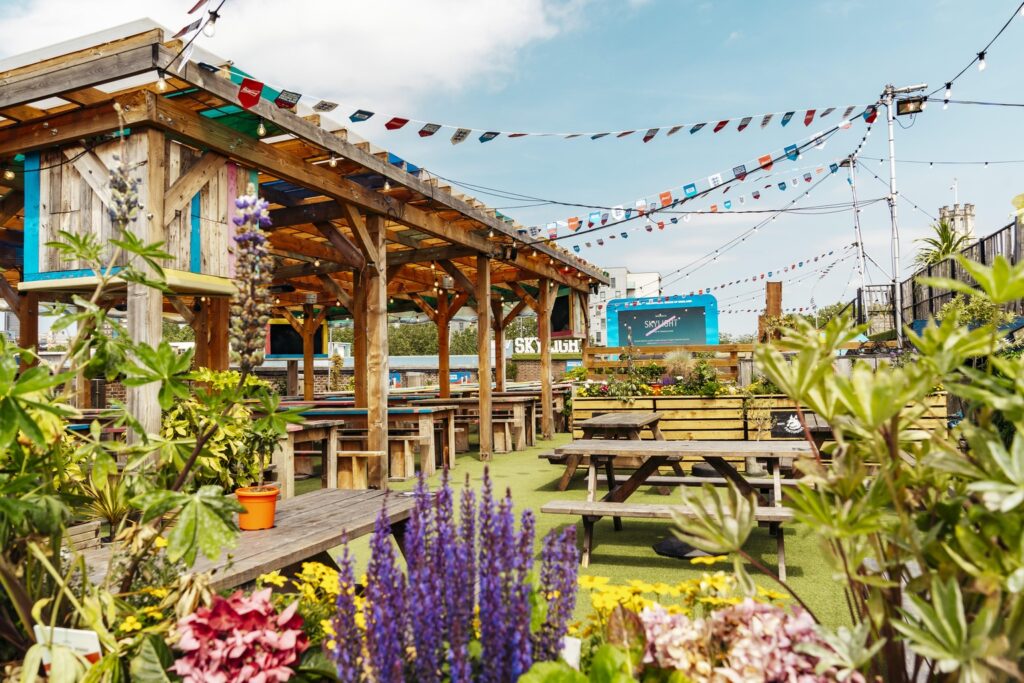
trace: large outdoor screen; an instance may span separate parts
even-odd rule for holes
[[[689,297],[678,296],[613,300],[608,303],[607,316],[607,334],[609,346],[627,346],[631,344],[639,346],[699,345],[719,343],[717,301],[710,294]]]
[[[303,358],[303,345],[302,338],[286,320],[272,320],[268,326],[268,339],[267,358]],[[314,357],[321,358],[326,358],[325,344],[326,336],[326,326],[322,325],[313,336],[313,349]]]

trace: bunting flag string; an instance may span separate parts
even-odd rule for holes
[[[772,173],[768,173],[780,158],[795,161],[801,158],[800,150],[811,143],[818,149],[823,148],[828,134],[822,131],[785,147],[781,155],[777,151],[759,156],[756,162],[751,161],[733,166],[726,184],[726,173],[720,172],[711,174],[704,180],[693,181],[681,186],[636,199],[631,205],[621,204],[590,211],[586,216],[573,216],[547,223],[544,227],[536,226],[520,229],[520,236],[536,239],[546,231],[550,239],[560,239],[560,228],[566,228],[569,234],[575,234],[638,217],[648,216],[648,224],[643,228],[650,233],[655,228],[663,230],[667,222],[676,224],[680,218],[674,216],[666,220],[650,221],[650,214],[669,210],[688,200],[724,185],[721,202],[711,203],[706,211],[715,213],[731,211],[735,206],[746,206],[748,197],[756,203],[765,192],[782,191],[799,188],[801,183],[811,183],[815,176],[826,172],[835,173],[839,170],[838,160],[792,169],[779,169]],[[745,182],[752,173],[747,166],[756,172],[766,172],[751,180],[750,191],[725,198],[733,186],[732,181]],[[782,174],[792,182],[763,182],[773,176]],[[687,222],[694,211],[684,213],[683,220]],[[582,245],[576,244],[572,249],[578,253]],[[583,246],[590,248],[591,242],[584,242]],[[631,231],[638,231],[641,226],[634,226]],[[836,130],[846,130],[841,124]],[[603,240],[595,243],[603,247]]]
[[[419,137],[431,137],[444,128],[453,132],[450,138],[451,144],[458,144],[473,136],[483,143],[499,138],[549,137],[567,139],[587,138],[594,141],[608,137],[627,138],[643,130],[643,136],[638,136],[644,144],[656,139],[666,139],[686,128],[692,136],[711,123],[713,132],[718,134],[734,123],[736,132],[742,132],[748,128],[753,120],[760,119],[760,128],[765,129],[776,116],[781,116],[780,123],[784,128],[800,111],[804,126],[808,127],[816,120],[821,120],[838,110],[836,106],[793,109],[788,111],[754,114],[744,114],[708,121],[642,126],[622,130],[563,132],[547,132],[512,130],[501,130],[489,127],[472,127],[414,118],[402,115],[382,114],[366,108],[355,106],[345,106],[351,112],[348,116],[350,123],[362,123],[371,119],[384,120],[384,128],[389,131],[403,130],[409,123],[418,129]],[[331,99],[309,96],[308,100],[313,111],[319,113],[331,113],[343,105]],[[231,65],[209,68],[230,76],[233,81],[238,82],[252,77]],[[846,105],[844,120],[856,109],[866,109],[872,117],[878,115],[874,104]],[[290,92],[295,98],[294,107],[305,95],[292,90],[267,87],[273,90]],[[189,25],[182,29],[181,36],[194,29]]]
[[[792,285],[797,282],[808,280],[817,275],[816,281],[819,282],[829,275],[839,264],[852,258],[856,255],[857,243],[853,243],[840,251],[835,259],[821,267],[786,278],[782,278],[782,282],[788,282]],[[744,304],[761,299],[764,295],[763,291],[759,290],[755,292],[742,293],[720,302],[719,313],[752,313],[763,312],[763,309],[751,308],[743,308]],[[782,309],[786,312],[800,312],[806,310],[813,310],[813,307]],[[691,296],[695,293],[691,292]]]

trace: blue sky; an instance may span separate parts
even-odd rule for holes
[[[269,21],[281,5],[261,0],[228,0],[217,36],[201,44],[271,83],[375,110],[378,116],[352,130],[443,177],[555,200],[608,206],[625,203],[727,170],[820,129],[803,127],[802,110],[875,101],[885,83],[941,85],[985,45],[1017,4],[1015,0],[868,2],[760,2],[483,0],[471,6],[449,0],[421,3],[296,2],[289,24]],[[1024,159],[1020,130],[1023,110],[934,104],[912,122],[903,118],[896,130],[897,157],[905,159],[980,160]],[[851,212],[781,217],[692,278],[669,286],[666,293],[678,293],[756,273],[853,242]],[[71,0],[0,1],[0,56],[146,14],[175,28],[185,23],[186,2],[100,0],[79,17]],[[1024,191],[1024,165],[960,166],[898,165],[900,193],[932,215],[952,200],[951,182],[958,177],[960,201],[975,203],[979,236],[1008,223],[1012,197]],[[485,129],[562,131],[618,130],[679,122],[710,121],[789,109],[800,112],[785,129],[775,121],[764,131],[756,121],[745,131],[682,133],[643,145],[638,134],[622,140],[498,139],[485,145],[471,140],[453,147],[442,134],[420,141],[415,130],[384,131],[385,113]],[[668,272],[706,254],[759,221],[757,216],[720,213],[580,251],[598,265]],[[986,71],[969,70],[954,87],[954,98],[1024,102],[1024,17],[1018,17],[988,54]],[[784,307],[796,307],[852,298],[856,284],[849,259],[826,276],[784,288]],[[861,215],[868,253],[889,271],[889,220],[884,201],[866,207]],[[865,129],[860,122],[788,167],[830,162],[853,151]],[[899,206],[904,266],[932,220],[904,203]],[[843,174],[823,182],[801,205],[850,202],[850,189]],[[546,205],[505,210],[524,224],[543,224],[579,213],[564,207]],[[860,200],[883,198],[886,187],[863,170],[857,178]],[[722,316],[720,328],[733,334],[753,331],[753,314]],[[887,150],[881,116],[861,155],[880,158]],[[767,191],[757,207],[780,207],[795,195]],[[518,203],[467,190],[493,207],[513,206]],[[749,290],[750,285],[723,290],[722,300]],[[886,178],[888,168],[867,160],[868,169]],[[869,278],[877,283],[885,277],[872,266]],[[757,306],[756,295],[741,307]]]

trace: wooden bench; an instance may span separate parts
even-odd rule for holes
[[[386,454],[382,451],[346,451],[338,451],[337,458],[337,486],[341,489],[369,489],[371,483],[379,485],[373,478],[372,473],[380,471],[380,461]]]
[[[101,530],[101,522],[97,520],[70,525],[66,530],[64,539],[67,546],[73,550],[80,551],[99,547],[101,544],[100,534]]]
[[[549,502],[542,506],[541,511],[548,514],[560,514],[581,516],[584,527],[583,550],[581,561],[583,567],[589,566],[590,558],[593,545],[593,531],[595,523],[602,517],[609,516],[618,518],[671,519],[674,512],[687,517],[695,517],[694,510],[687,506],[678,506],[658,504],[622,503],[598,501],[593,502],[560,500]],[[771,530],[776,534],[779,572],[781,580],[786,580],[784,533],[780,525],[793,520],[793,514],[790,509],[777,506],[757,506],[754,517],[757,521],[771,525]]]

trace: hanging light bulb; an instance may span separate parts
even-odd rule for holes
[[[949,101],[947,98],[945,101],[944,99],[943,110],[948,110],[949,105]]]
[[[265,136],[267,134],[267,130],[265,125],[263,119],[261,118],[257,127],[256,131],[258,136],[261,137]]]
[[[494,231],[492,227],[488,232],[488,237],[494,237]]]
[[[391,190],[391,186],[388,180],[385,180],[383,188],[383,192],[387,192]]]
[[[336,157],[332,155],[329,160],[329,164],[332,168],[337,166],[337,159]]]
[[[162,70],[158,72],[158,79],[156,85],[158,91],[162,92],[166,91],[167,87],[167,83],[164,72]]]
[[[952,91],[952,82],[947,82],[945,85],[945,94],[944,98],[948,101],[951,97]]]
[[[431,262],[430,267],[432,271],[434,271],[436,270],[436,266],[434,262]]]
[[[978,71],[984,71],[986,67],[986,53],[987,52],[983,51],[978,53]]]
[[[209,12],[209,18],[202,28],[202,32],[206,37],[211,38],[215,36],[216,30],[216,22],[219,18],[219,15],[214,9]]]
[[[320,267],[321,263],[319,260],[320,259],[315,259],[313,263],[314,267]]]
[[[6,168],[3,172],[3,176],[4,180],[14,180],[15,176],[15,172],[10,168]]]

